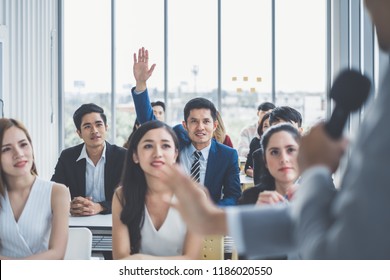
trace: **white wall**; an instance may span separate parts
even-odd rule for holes
[[[58,91],[57,82],[58,78],[57,31],[57,0],[0,0],[0,38],[3,42],[4,47],[3,68],[3,86],[4,116],[14,118],[23,122],[31,134],[35,153],[35,157],[39,175],[44,178],[50,179],[58,157],[58,126],[57,122],[58,110]]]

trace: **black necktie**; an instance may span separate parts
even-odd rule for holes
[[[200,156],[203,154],[199,151],[194,151],[194,153],[193,154],[195,159],[194,160],[191,166],[191,176],[195,182],[200,182]]]

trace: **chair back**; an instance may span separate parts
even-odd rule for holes
[[[207,235],[209,236],[205,236],[203,240],[200,259],[203,260],[224,260],[224,236],[220,235]]]
[[[64,259],[67,260],[87,260],[91,259],[92,249],[92,232],[88,228],[84,227],[80,227],[76,228],[69,228],[68,240],[67,247]]]

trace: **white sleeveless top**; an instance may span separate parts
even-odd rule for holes
[[[51,195],[53,182],[45,181],[36,177],[25,205],[17,223],[15,219],[9,199],[7,190],[4,197],[0,196],[1,207],[0,210],[0,255],[16,258],[26,257],[47,250],[50,236],[52,215],[51,202]]]
[[[152,221],[145,204],[145,219],[143,227],[141,229],[141,240],[140,253],[158,256],[173,256],[182,255],[183,251],[183,247],[187,231],[187,228],[178,211],[174,208],[170,207],[166,218],[159,230],[156,230],[152,222]]]

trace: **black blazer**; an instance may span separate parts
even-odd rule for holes
[[[247,156],[247,158],[244,169],[245,173],[251,166],[252,170],[254,165],[253,160],[254,162],[253,156],[253,152],[260,148],[261,148],[260,141],[261,140],[257,137],[254,137],[251,141],[249,148],[249,152]]]
[[[51,179],[51,181],[64,184],[69,188],[72,199],[78,196],[86,197],[86,160],[84,159],[77,161],[83,147],[84,143],[82,144],[66,149],[61,153],[55,168],[55,172]],[[126,152],[126,149],[110,144],[106,141],[106,158],[104,175],[105,185],[105,193],[106,201],[99,202],[106,210],[100,214],[107,214],[111,213],[111,207],[113,194],[120,181]]]
[[[275,190],[275,189],[274,185],[273,187],[263,183],[261,183],[253,187],[246,189],[242,194],[242,195],[238,201],[239,206],[240,205],[255,204],[257,201],[258,197],[261,192],[266,191],[266,190],[271,191]]]

